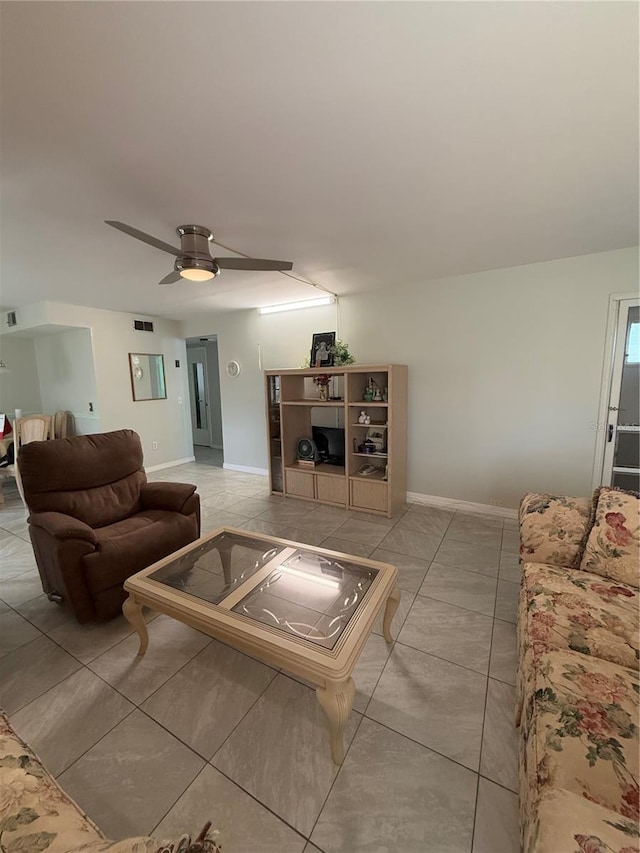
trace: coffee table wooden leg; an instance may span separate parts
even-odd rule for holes
[[[125,617],[138,634],[140,639],[140,644],[138,652],[140,656],[144,655],[148,646],[148,634],[146,624],[143,616],[142,607],[131,593],[123,604],[122,609]]]
[[[342,682],[327,682],[325,689],[319,686],[316,690],[317,698],[329,721],[331,751],[333,762],[340,766],[344,759],[344,750],[343,733],[351,711],[355,694],[355,683],[351,677],[347,680]]]
[[[386,603],[383,620],[383,635],[386,642],[389,643],[394,642],[391,634],[391,624],[400,603],[400,592],[395,586],[390,593]]]

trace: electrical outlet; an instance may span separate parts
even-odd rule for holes
[[[158,442],[154,441],[153,443],[152,441],[152,448],[153,450],[157,450],[158,448]]]
[[[491,506],[497,506],[499,507],[504,506],[504,502],[500,499],[495,498],[491,498],[489,502]]]

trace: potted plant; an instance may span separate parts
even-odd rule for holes
[[[347,344],[340,340],[336,340],[334,344],[331,346],[330,351],[334,357],[334,365],[337,366],[345,365],[354,363],[355,359],[349,351]]]

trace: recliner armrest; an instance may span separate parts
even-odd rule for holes
[[[185,506],[196,490],[196,485],[168,482],[148,482],[142,486],[140,494],[141,510],[152,509],[179,512],[183,513],[186,509],[188,515],[192,510]]]
[[[30,515],[28,519],[29,524],[42,529],[55,538],[60,540],[69,539],[77,539],[84,540],[96,545],[98,541],[93,529],[80,520],[62,513],[51,512],[35,513]]]

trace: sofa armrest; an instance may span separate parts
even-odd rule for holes
[[[32,513],[28,519],[29,524],[42,529],[57,540],[74,539],[84,540],[96,545],[98,541],[94,530],[82,521],[71,516],[56,512]]]
[[[559,496],[541,493],[528,493],[522,499],[519,510],[520,544],[520,555],[522,560],[535,563],[541,563],[570,568],[578,567],[589,531],[593,522],[591,498]]]
[[[189,500],[196,490],[196,485],[168,482],[148,482],[142,486],[140,494],[141,510],[153,509],[178,512],[188,514],[192,511]]]

